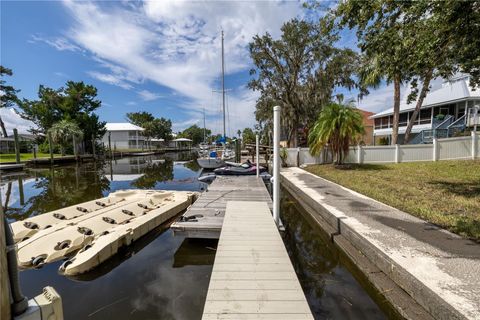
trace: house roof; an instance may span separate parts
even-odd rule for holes
[[[468,75],[460,75],[449,80],[444,80],[441,86],[436,88],[432,88],[424,100],[422,107],[423,108],[460,101],[473,98],[480,98],[480,90],[473,91],[469,85],[469,79]],[[407,111],[415,109],[416,101],[413,101],[409,104],[407,104],[407,99],[410,92],[406,92],[403,96],[400,105],[400,111]],[[370,118],[376,118],[387,115],[393,114],[393,107],[377,113]]]
[[[176,138],[178,139],[173,139],[172,142],[192,142],[193,140],[186,138]]]
[[[106,123],[106,127],[107,131],[136,131],[143,131],[144,129],[138,126],[134,125],[130,123]]]

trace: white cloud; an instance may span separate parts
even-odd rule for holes
[[[87,74],[91,77],[98,80],[109,84],[112,85],[118,86],[126,90],[130,90],[134,87],[126,81],[120,76],[114,74],[108,73],[103,73],[96,71],[88,71]]]
[[[151,101],[156,100],[161,97],[161,95],[147,90],[142,90],[138,92],[138,95],[145,101]]]
[[[19,133],[28,133],[28,130],[33,127],[36,127],[32,122],[21,118],[19,114],[12,108],[0,108],[0,115],[5,125],[7,132],[9,135],[13,134],[13,129],[16,127]]]
[[[65,1],[65,6],[73,19],[73,24],[66,34],[72,42],[90,53],[104,67],[110,69],[106,74],[92,70],[89,74],[99,80],[128,89],[146,80],[171,89],[190,102],[183,106],[185,112],[193,111],[200,112],[205,106],[208,118],[218,114],[218,106],[212,103],[212,89],[217,88],[221,65],[220,51],[220,29],[225,30],[225,53],[227,74],[248,70],[251,64],[247,47],[254,35],[269,32],[275,37],[279,36],[281,24],[301,13],[301,2],[248,1],[210,2],[184,1],[150,1],[130,6],[100,3]],[[252,101],[244,101],[246,93],[241,90],[231,92],[230,103],[232,112],[230,119],[234,118],[241,125],[253,126]]]
[[[43,42],[51,46],[60,51],[82,51],[82,49],[65,38],[61,37],[48,38],[40,35],[32,35],[30,40],[28,41],[31,43]]]
[[[138,104],[134,101],[129,101],[125,104],[128,106],[135,106]]]

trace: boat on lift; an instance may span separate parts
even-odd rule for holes
[[[60,272],[69,275],[81,274],[90,270],[117,253],[120,247],[129,245],[133,242],[158,226],[174,217],[183,211],[194,202],[198,194],[194,192],[184,191],[142,190],[115,191],[108,197],[88,202],[36,216],[23,221],[12,223],[12,228],[17,244],[17,253],[19,266],[23,268],[39,267],[45,264],[63,259],[67,259],[60,267]]]

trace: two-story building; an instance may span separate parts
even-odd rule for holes
[[[101,142],[108,148],[109,138],[110,135],[111,147],[117,149],[141,149],[145,144],[145,139],[142,133],[143,133],[144,129],[138,126],[134,125],[130,123],[107,123],[106,126],[107,132],[102,138]]]
[[[449,80],[444,80],[440,87],[433,87],[424,100],[423,105],[412,129],[412,137],[409,143],[430,143],[434,135],[439,138],[452,136],[468,127],[473,125],[474,110],[474,106],[480,106],[480,89],[473,91],[469,85],[469,76],[461,74]],[[382,137],[391,142],[392,127],[393,123],[393,107],[376,114],[371,117],[374,121],[374,130],[373,134],[377,144]],[[405,94],[400,106],[399,125],[399,143],[403,143],[405,131],[415,108],[416,100],[408,104],[407,99],[408,94]]]

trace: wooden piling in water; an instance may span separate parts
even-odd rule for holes
[[[16,158],[16,162],[17,164],[20,163],[20,149],[19,142],[18,131],[15,127],[15,129],[13,129],[14,139],[14,143]]]

